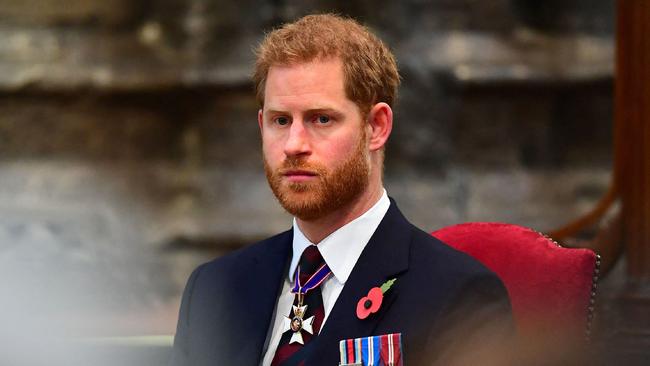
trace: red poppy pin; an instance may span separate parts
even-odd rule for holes
[[[371,314],[377,312],[382,304],[383,296],[391,287],[396,280],[397,279],[392,279],[385,282],[379,287],[374,287],[368,292],[367,296],[362,297],[357,304],[356,313],[357,317],[362,320],[366,318]]]

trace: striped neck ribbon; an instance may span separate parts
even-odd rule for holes
[[[330,269],[325,262],[323,265],[316,270],[312,276],[308,278],[304,284],[300,283],[300,268],[299,266],[294,276],[294,285],[290,292],[303,295],[309,291],[321,285],[332,273],[331,269]]]

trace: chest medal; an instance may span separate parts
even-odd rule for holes
[[[313,324],[315,319],[314,315],[304,320],[305,313],[308,305],[301,306],[297,306],[293,305],[293,317],[286,317],[282,320],[284,320],[282,330],[283,333],[290,330],[294,333],[293,334],[289,342],[289,344],[296,342],[303,344],[304,343],[301,331],[305,330],[304,331],[310,334],[313,334]]]
[[[303,304],[305,295],[311,290],[321,285],[332,273],[329,267],[324,263],[303,285],[300,281],[300,268],[297,269],[294,278],[294,286],[291,292],[297,295],[297,305],[292,305],[292,316],[283,318],[282,333],[289,331],[293,331],[289,344],[295,343],[304,344],[302,333],[304,331],[313,335],[314,333],[313,325],[316,317],[312,316],[305,319],[305,316],[308,306]]]

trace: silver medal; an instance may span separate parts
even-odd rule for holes
[[[293,334],[289,342],[289,344],[296,342],[304,345],[304,341],[301,332],[303,330],[309,334],[313,334],[313,329],[314,315],[304,320],[304,316],[308,305],[301,306],[297,306],[293,305],[293,318],[289,317],[285,317],[283,320],[283,325],[282,332],[292,331]]]

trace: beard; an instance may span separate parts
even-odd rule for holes
[[[323,217],[344,207],[352,202],[360,196],[368,186],[370,169],[368,154],[365,148],[366,136],[365,132],[360,139],[358,145],[353,153],[337,167],[330,171],[321,164],[306,162],[302,157],[288,157],[278,169],[273,171],[264,157],[264,163],[265,173],[271,189],[283,208],[288,212],[301,220],[310,221]],[[314,172],[317,178],[307,182],[284,182],[283,172],[296,169]]]

